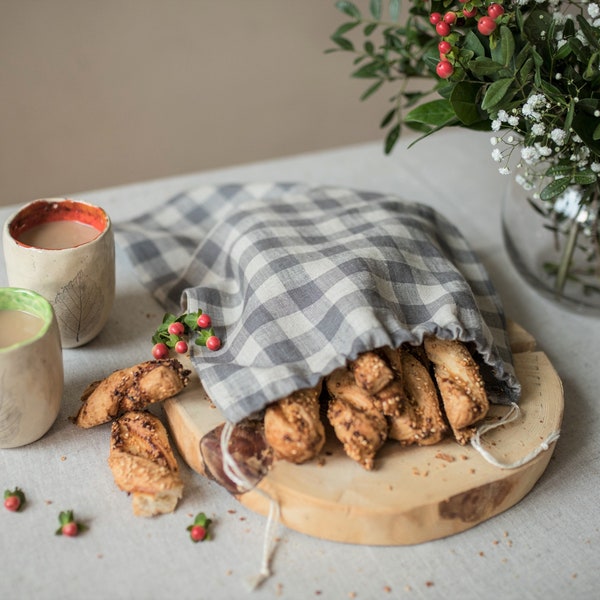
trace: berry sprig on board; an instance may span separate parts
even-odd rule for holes
[[[161,324],[156,330],[152,338],[153,345],[152,352],[153,357],[158,360],[167,357],[172,348],[179,354],[185,354],[188,350],[188,340],[195,334],[195,345],[203,346],[212,351],[218,350],[221,346],[221,339],[215,335],[210,316],[200,310],[190,313],[185,313],[179,316],[169,313],[165,314]]]

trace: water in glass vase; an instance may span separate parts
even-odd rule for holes
[[[576,186],[568,187],[563,193],[549,201],[541,200],[534,190],[526,190],[515,181],[510,181],[504,200],[502,219],[503,235],[508,254],[519,272],[533,287],[545,296],[568,308],[587,313],[600,314],[600,228],[599,221],[600,211],[597,198],[582,199],[581,189]]]

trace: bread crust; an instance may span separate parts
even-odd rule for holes
[[[299,464],[315,458],[321,451],[325,442],[325,429],[320,417],[320,407],[319,398],[322,387],[321,381],[315,388],[309,388],[297,391],[267,407],[265,411],[264,424],[266,441],[273,450],[276,458]]]
[[[90,428],[108,422],[124,412],[144,409],[152,403],[160,402],[177,394],[189,383],[190,371],[185,369],[177,359],[163,359],[143,362],[128,368],[117,370],[104,379],[90,384],[84,391],[81,397],[82,404],[76,416],[73,420],[76,425],[83,428]]]
[[[178,464],[169,442],[168,434],[163,424],[157,417],[146,411],[128,411],[112,423],[111,438],[108,462],[116,484],[120,489],[131,494],[133,511],[136,516],[150,517],[159,514],[172,512],[182,496],[183,484],[179,474]]]
[[[434,374],[444,409],[446,417],[454,433],[456,440],[463,445],[468,442],[474,431],[472,426],[486,415],[489,408],[489,402],[482,377],[478,366],[465,345],[459,341],[453,340],[446,340],[431,337],[424,339],[424,348],[427,355],[433,364]]]
[[[400,358],[402,363],[405,399],[399,414],[389,419],[390,423],[389,437],[405,445],[433,445],[445,438],[448,428],[440,408],[437,391],[427,368],[409,351],[401,351]]]

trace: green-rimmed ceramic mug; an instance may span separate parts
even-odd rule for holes
[[[52,426],[60,410],[63,395],[64,377],[60,333],[53,308],[47,300],[32,290],[9,287],[0,289],[0,448],[13,448],[28,444],[41,438]]]

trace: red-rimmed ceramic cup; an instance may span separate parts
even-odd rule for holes
[[[9,286],[34,290],[43,296],[51,303],[56,314],[63,348],[73,348],[88,343],[101,331],[109,317],[115,294],[115,262],[114,239],[110,218],[102,208],[91,204],[66,198],[52,198],[36,200],[24,206],[5,222],[3,233],[3,246]]]

